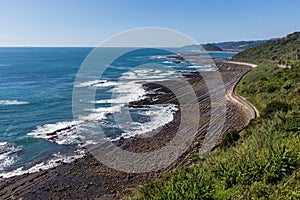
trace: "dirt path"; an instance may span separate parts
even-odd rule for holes
[[[224,61],[227,63],[231,64],[244,65],[249,66],[253,68],[257,67],[257,65],[255,64],[242,62],[228,61]]]

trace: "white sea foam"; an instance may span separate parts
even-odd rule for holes
[[[112,99],[104,99],[102,100],[92,101],[93,104],[101,104],[112,103],[113,102]]]
[[[123,73],[123,77],[122,75],[121,79],[126,80],[136,80],[134,81],[141,80],[158,79],[162,79],[167,78],[165,77],[169,75],[169,73],[164,73],[160,70],[154,69],[139,69],[132,71]]]
[[[116,106],[108,107],[103,107],[90,110],[87,110],[92,112],[92,113],[86,116],[83,116],[79,119],[86,121],[100,121],[104,119],[106,119],[106,115],[109,114],[119,112],[121,111],[122,107],[121,105],[114,105]]]
[[[143,80],[147,79],[145,80],[154,79],[163,79],[166,77],[163,75],[155,75],[139,74],[139,75],[132,73],[132,74],[128,76],[125,78],[123,79],[132,80]]]
[[[8,143],[6,142],[0,142],[0,147],[6,145]]]
[[[86,140],[85,142],[79,145],[80,148],[84,148],[90,145],[94,145],[99,144],[94,140]]]
[[[89,137],[89,135],[85,134],[86,135],[80,134],[84,132],[89,128],[88,123],[91,122],[97,122],[104,123],[103,119],[106,119],[106,115],[111,113],[120,112],[122,107],[121,105],[117,105],[110,107],[105,107],[89,110],[85,110],[90,112],[89,113],[80,117],[81,118],[77,121],[64,122],[60,122],[53,124],[44,124],[46,125],[36,127],[36,129],[26,135],[37,138],[42,138],[58,144],[81,144],[85,142]]]
[[[168,57],[166,56],[157,55],[155,56],[151,56],[148,58],[153,59],[163,59]]]
[[[29,104],[29,102],[24,101],[10,100],[0,100],[0,105],[20,105]]]
[[[12,165],[15,161],[17,158],[17,153],[21,151],[22,149],[22,147],[18,146],[20,147],[13,146],[13,145],[6,142],[1,142],[0,145],[0,171],[4,170],[4,168],[5,168]]]
[[[85,142],[90,136],[86,134],[84,135],[80,133],[85,132],[89,128],[87,124],[90,122],[97,122],[104,123],[103,119],[106,119],[106,115],[109,114],[121,111],[122,105],[116,105],[111,107],[104,107],[95,109],[85,110],[90,112],[89,113],[80,117],[79,121],[64,122],[60,122],[53,124],[44,124],[46,125],[36,127],[36,129],[26,135],[37,138],[42,138],[58,144],[81,144]]]
[[[45,162],[42,162],[37,164],[33,166],[28,169],[24,169],[24,167],[21,167],[9,172],[0,172],[0,178],[9,178],[15,176],[23,175],[24,174],[33,173],[37,172],[41,170],[46,170],[57,166],[61,164],[59,163],[70,163],[77,159],[82,158],[85,154],[86,153],[82,150],[77,150],[74,155],[70,156],[64,156],[59,153],[51,155],[53,156],[53,158]]]
[[[78,143],[80,138],[79,137],[76,131],[76,126],[80,125],[83,122],[77,121],[73,121],[69,122],[59,122],[55,124],[46,124],[42,126],[38,126],[35,130],[29,133],[26,134],[28,135],[37,138],[41,138],[56,142],[56,143],[61,144],[67,144]]]
[[[132,82],[127,82],[120,84],[110,90],[114,95],[113,96],[112,102],[114,103],[118,103],[127,104],[127,103],[143,99],[147,93],[140,83]]]
[[[139,78],[131,76],[133,81],[129,81],[130,77],[128,76],[132,73],[127,72],[126,75],[121,77],[119,82],[111,82],[101,83],[101,85],[104,85],[115,86],[109,90],[113,95],[113,99],[103,99],[92,101],[91,103],[99,104],[108,103],[123,104],[127,104],[130,102],[140,100],[144,98],[144,97],[147,93],[142,86],[142,83],[138,83],[135,81],[140,80],[144,80],[144,78]],[[86,82],[80,85],[80,87],[83,87],[94,86],[98,87],[97,81],[89,81],[91,82]],[[145,73],[144,77],[148,76]],[[161,78],[163,77],[158,77]]]
[[[122,137],[126,138],[138,135],[144,135],[150,132],[158,129],[162,127],[173,120],[173,115],[178,109],[176,105],[172,104],[167,105],[163,104],[164,105],[152,105],[150,110],[141,112],[141,114],[149,116],[151,120],[150,121],[145,123],[133,122],[128,122],[122,127],[120,127],[124,133],[119,137],[113,140],[119,140],[121,136]]]
[[[116,82],[112,82],[105,80],[94,80],[92,81],[84,82],[77,85],[74,87],[109,87],[114,86],[119,84]]]
[[[165,61],[162,63],[167,64],[174,64],[174,62],[170,61]]]

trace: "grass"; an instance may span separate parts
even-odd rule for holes
[[[246,50],[239,53],[233,57],[233,60],[246,62],[261,63],[265,61],[276,60],[291,60],[296,59],[298,54],[300,54],[300,32],[295,32],[295,33],[287,35],[288,36],[278,39],[274,40],[270,40],[262,44],[256,46],[252,48]]]
[[[262,116],[252,120],[246,128],[237,136],[236,132],[228,133],[223,143],[216,150],[205,157],[196,154],[190,165],[174,172],[166,175],[161,179],[153,181],[136,189],[135,193],[125,198],[130,199],[300,199],[300,114],[299,110],[300,102],[300,68],[285,69],[281,69],[275,66],[263,64],[249,72],[243,79],[237,90],[238,94],[244,96],[258,108]]]

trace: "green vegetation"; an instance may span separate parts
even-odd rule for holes
[[[239,132],[235,130],[231,130],[224,134],[224,135],[220,144],[219,145],[220,148],[225,148],[229,147],[234,144],[235,144],[235,143],[240,137]]]
[[[299,110],[300,104],[300,68],[285,69],[281,69],[274,65],[263,64],[249,72],[243,79],[240,84],[237,91],[240,95],[244,96],[258,108],[262,116],[255,119],[238,135],[234,130],[225,135],[225,139],[217,149],[205,157],[198,156],[198,160],[194,158],[190,165],[183,168],[172,173],[165,175],[162,179],[151,182],[143,186],[139,187],[129,199],[300,199],[300,114]]]
[[[233,60],[245,62],[261,63],[267,61],[276,60],[274,61],[281,60],[294,60],[298,59],[298,54],[300,54],[300,32],[296,32],[294,33],[289,35],[285,37],[275,40],[270,40],[264,43],[247,50],[241,52],[233,57]]]

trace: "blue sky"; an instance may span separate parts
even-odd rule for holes
[[[163,0],[48,0],[0,0],[0,46],[94,46],[109,37],[122,31],[134,28],[147,27],[160,27],[172,29],[185,33],[201,43],[237,40],[242,40],[263,39],[284,36],[295,31],[300,30],[300,1],[296,0],[197,0],[175,1]]]

